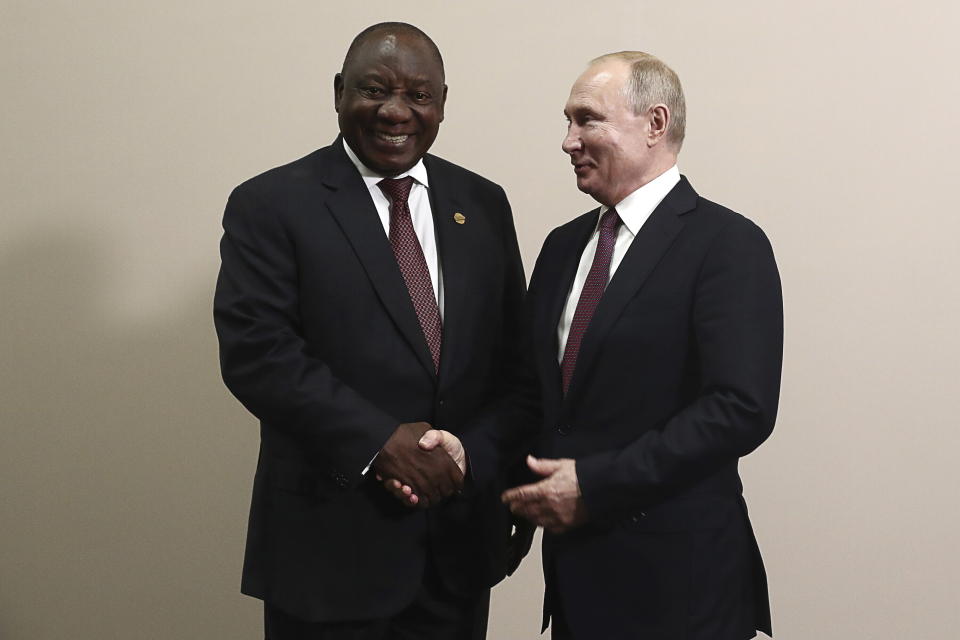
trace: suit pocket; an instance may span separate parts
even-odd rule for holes
[[[727,523],[738,504],[737,499],[718,499],[720,498],[667,502],[645,509],[636,511],[621,521],[622,526],[629,531],[638,532],[679,532],[722,528]]]

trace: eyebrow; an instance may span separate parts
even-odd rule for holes
[[[385,76],[378,72],[374,71],[372,71],[359,75],[355,78],[357,83],[361,83],[373,81],[379,82],[385,84],[389,84],[385,77]],[[434,84],[428,76],[417,76],[409,79],[409,85],[418,87],[427,86],[432,88]],[[438,84],[442,87],[442,82]]]
[[[590,107],[583,105],[576,105],[570,110],[565,108],[563,112],[566,119],[571,119],[571,117],[588,115],[598,119],[604,117],[599,113]]]

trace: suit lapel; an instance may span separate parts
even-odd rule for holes
[[[556,389],[559,395],[561,380],[560,368],[558,360],[558,348],[557,329],[567,296],[577,271],[582,253],[597,223],[598,210],[594,210],[575,220],[562,236],[558,236],[555,248],[551,249],[553,257],[544,265],[545,271],[542,275],[544,286],[543,298],[545,302],[542,312],[536,322],[536,336],[538,357],[545,380],[552,381],[546,388]]]
[[[424,158],[429,177],[429,191],[443,284],[443,335],[440,366],[440,377],[449,379],[450,370],[458,360],[458,352],[462,344],[461,337],[471,335],[471,318],[464,312],[466,303],[465,296],[470,287],[469,278],[472,270],[477,268],[471,259],[471,247],[468,241],[471,228],[468,224],[458,224],[454,218],[456,212],[470,219],[473,208],[469,202],[464,202],[458,193],[455,185],[439,163],[432,162],[429,155]]]
[[[324,183],[335,191],[325,204],[342,229],[364,268],[378,296],[400,331],[431,376],[435,375],[433,362],[405,283],[375,207],[365,184],[343,149],[339,136],[333,145],[333,157],[324,178]]]
[[[684,226],[681,216],[696,207],[697,194],[684,177],[680,182],[672,189],[643,225],[634,239],[603,294],[583,338],[572,380],[564,402],[575,396],[584,382],[589,379],[589,374],[605,337],[620,315],[623,309],[642,287]]]

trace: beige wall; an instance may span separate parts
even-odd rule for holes
[[[258,429],[220,384],[210,310],[222,208],[231,186],[264,169],[301,156],[335,137],[331,81],[352,35],[383,18],[409,20],[433,35],[446,57],[450,92],[446,119],[434,151],[499,181],[511,196],[528,270],[548,229],[589,208],[560,149],[566,92],[586,59],[607,51],[637,47],[658,54],[678,70],[689,98],[689,130],[680,166],[700,192],[753,218],[770,234],[783,276],[787,326],[781,417],[772,439],[742,464],[748,500],[769,571],[777,636],[789,640],[948,638],[960,627],[957,594],[960,528],[957,459],[960,300],[957,283],[960,213],[948,192],[957,178],[959,13],[953,2],[874,3],[810,2],[412,2],[400,12],[395,2],[32,2],[5,0],[0,8],[0,194],[0,346],[0,638],[14,640],[137,638],[259,638],[260,605],[237,592]],[[530,559],[519,575],[495,590],[490,638],[537,639],[541,583],[538,560]]]

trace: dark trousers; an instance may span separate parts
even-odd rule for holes
[[[309,622],[294,617],[264,602],[265,640],[485,640],[489,605],[489,589],[473,597],[462,597],[451,593],[441,581],[432,563],[428,561],[420,591],[409,606],[392,617],[368,620],[325,622]]]
[[[554,597],[552,603],[550,613],[550,626],[551,640],[575,640],[573,635],[568,626],[561,601],[559,597]]]
[[[568,626],[560,598],[555,598],[556,602],[551,606],[550,632],[551,634],[551,640],[579,640],[579,637],[575,637]],[[752,632],[745,638],[756,638],[756,634]]]

